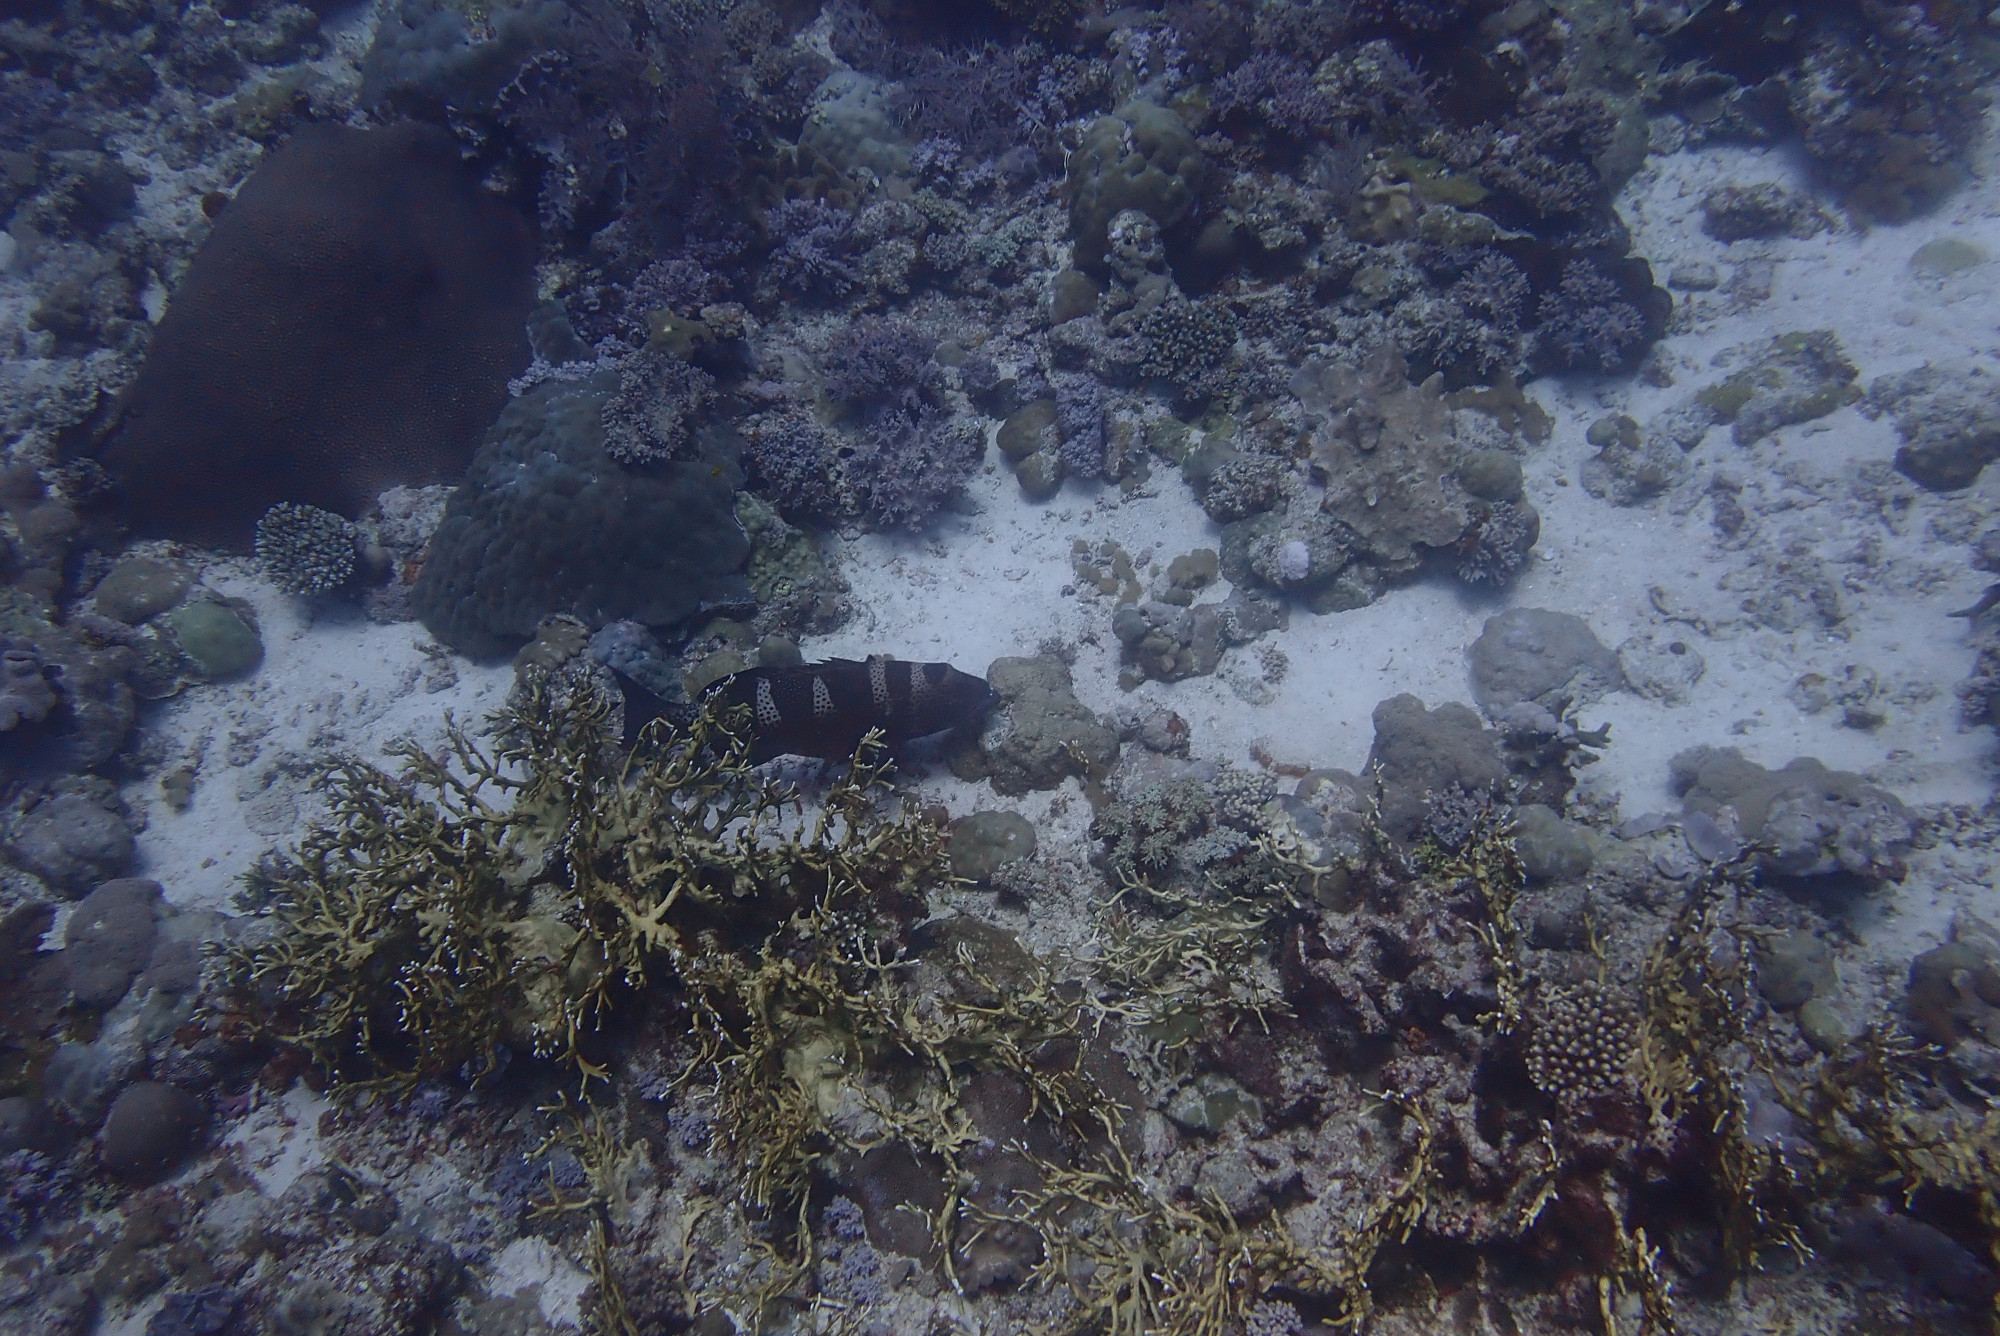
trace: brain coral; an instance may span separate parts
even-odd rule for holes
[[[256,520],[277,502],[298,502],[353,516],[387,486],[455,481],[506,400],[506,382],[529,361],[524,323],[532,300],[531,244],[525,223],[462,171],[451,136],[435,127],[406,124],[366,131],[337,125],[309,126],[264,160],[220,216],[177,290],[99,456],[121,485],[125,517],[142,533],[247,549]]]

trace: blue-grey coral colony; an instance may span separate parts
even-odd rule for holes
[[[1389,1319],[1462,1331],[1975,1330],[1992,1320],[2000,1258],[2000,934],[1971,921],[1879,990],[1843,921],[1912,865],[1924,822],[1862,776],[1694,745],[1672,764],[1682,810],[1607,827],[1570,793],[1608,736],[1581,717],[1607,691],[1685,700],[1702,657],[1670,633],[1611,651],[1576,617],[1510,608],[1471,647],[1472,706],[1384,700],[1363,772],[1194,760],[1171,684],[1255,653],[1250,696],[1286,671],[1270,632],[1427,576],[1507,587],[1540,537],[1520,460],[1550,427],[1522,386],[1535,377],[1643,375],[1673,306],[1611,204],[1648,153],[1721,142],[1787,144],[1822,198],[1750,183],[1704,197],[1705,230],[1723,242],[1914,218],[1968,174],[1996,58],[1979,6],[1645,0],[701,0],[6,0],[0,7],[0,250],[9,344],[0,368],[0,778],[0,1328],[27,1333],[518,1333],[568,1310],[606,1333],[957,1329],[1292,1336]],[[826,534],[948,532],[992,439],[1029,505],[1102,487],[1187,486],[1216,527],[1155,577],[1115,543],[1076,541],[1075,585],[1147,706],[1102,716],[1077,697],[1067,645],[970,671],[885,657],[803,664],[798,646],[854,612]],[[273,709],[184,751],[140,723],[142,702],[256,672],[264,646],[255,607],[206,583],[207,549],[254,549],[273,584],[319,609],[409,622],[472,657],[516,656],[517,690],[489,727],[451,725],[445,751],[251,766]],[[1964,490],[2000,452],[1992,377],[1927,367],[1862,388],[1831,334],[1779,336],[1651,426],[1605,417],[1579,480],[1607,505],[1643,504],[1721,422],[1743,443],[1855,401],[1895,421],[1910,481]],[[231,918],[136,876],[139,784],[183,810],[226,773],[254,830],[291,831],[290,787],[314,786],[329,812],[256,865]],[[895,802],[886,751],[931,733],[979,812]],[[1090,859],[1046,847],[1010,800],[1071,786],[1089,803]],[[303,1159],[255,1152],[299,1079],[337,1097]],[[1980,603],[1967,719],[2000,722],[2000,633]],[[1873,682],[1816,678],[1800,698],[1872,727]],[[777,756],[826,758],[805,808]],[[1079,914],[1081,954],[1029,949]],[[1749,522],[1718,472],[1717,534]],[[1838,606],[1832,583],[1797,594],[1797,617]],[[1991,816],[1955,813],[1957,835],[1991,844]],[[2000,572],[1999,531],[1976,539],[1975,565]]]

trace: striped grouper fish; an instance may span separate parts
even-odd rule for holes
[[[753,739],[750,759],[759,763],[784,754],[840,760],[851,756],[869,730],[880,729],[892,752],[911,740],[947,732],[966,738],[975,733],[998,696],[985,680],[943,663],[919,663],[874,654],[864,661],[833,659],[818,663],[751,668],[725,677],[709,687],[703,698],[722,706],[748,705]]]

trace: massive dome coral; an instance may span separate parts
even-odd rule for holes
[[[507,399],[505,382],[529,360],[524,321],[531,302],[530,239],[524,221],[479,190],[443,129],[409,124],[367,131],[332,125],[307,127],[265,160],[224,210],[175,293],[99,458],[121,485],[123,514],[141,533],[247,549],[258,517],[279,502],[302,503],[353,516],[387,486],[455,481]]]

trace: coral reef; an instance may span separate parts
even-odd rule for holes
[[[1986,1317],[1996,1290],[2000,938],[1968,911],[1885,975],[1876,938],[1891,879],[1976,881],[1988,818],[1891,794],[1929,760],[1898,746],[1864,776],[1697,747],[1667,777],[1684,806],[1611,826],[1612,786],[1579,782],[1610,737],[1575,711],[1619,688],[1673,708],[1754,653],[1812,655],[1788,696],[1805,728],[1877,729],[1928,686],[1826,658],[1885,590],[1921,612],[1960,571],[1907,558],[1987,527],[1991,368],[1938,363],[1876,380],[1864,404],[1901,434],[1900,478],[1794,440],[1857,399],[1864,340],[1768,330],[1697,369],[1685,340],[1771,296],[1778,257],[1865,242],[1808,188],[1724,175],[1693,186],[1668,303],[1613,196],[1681,144],[1790,142],[1857,224],[1934,208],[1971,162],[1995,48],[1972,7],[1172,0],[1157,6],[879,0],[398,0],[379,6],[25,0],[0,21],[0,567],[0,852],[0,1328],[316,1332],[1024,1330],[1270,1336],[1360,1328],[1673,1333],[1772,1323],[1956,1332]],[[962,569],[1072,586],[1035,658],[999,658],[979,739],[894,776],[865,728],[954,683],[970,730],[977,678],[887,674],[873,715],[866,665],[802,668],[799,642],[854,612],[836,562],[859,557],[940,590]],[[1308,653],[1369,654],[1330,622],[1279,644],[1293,606],[1335,614],[1431,574],[1482,617],[1467,705],[1384,699],[1358,775],[1246,733],[1260,705],[1325,686]],[[1663,583],[1614,653],[1573,617],[1485,605],[1531,567],[1545,509],[1575,554],[1576,484],[1652,525],[1712,522],[1726,598],[1690,609]],[[326,704],[283,699],[300,639],[344,633],[337,601],[283,602],[188,543],[251,544],[270,583],[429,623],[415,677]],[[229,765],[251,831],[286,831],[254,795],[276,775],[327,802],[250,876],[234,919],[193,908],[139,837],[209,826]],[[354,719],[418,707],[457,649],[489,657],[520,647],[515,696],[490,722],[425,728],[386,760],[337,753]],[[1040,528],[1039,568],[978,515],[993,429]],[[1991,593],[1970,606],[1966,721],[1992,723],[2000,673]],[[1928,244],[1903,276],[1913,309],[1972,290],[1977,247]],[[1805,535],[1786,512],[1834,497],[1867,525]],[[307,721],[283,755],[246,766],[285,711]],[[1134,536],[1158,512],[1209,531]],[[1744,451],[1704,455],[1723,422]]]
[[[618,367],[619,387],[601,407],[606,452],[627,466],[697,454],[693,439],[702,414],[716,394],[716,379],[674,352],[651,344],[622,358]]]
[[[1589,981],[1580,984],[1548,987],[1536,995],[1531,1006],[1531,1034],[1524,1054],[1531,1079],[1544,1092],[1568,1109],[1629,1092],[1640,1018],[1636,999],[1602,983]]]
[[[895,407],[876,415],[841,459],[841,480],[861,518],[872,527],[920,532],[969,479],[984,457],[985,439],[977,423],[925,407],[913,411]]]

